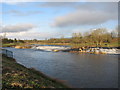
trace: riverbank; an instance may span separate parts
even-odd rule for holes
[[[96,47],[96,44],[92,43],[76,43],[78,44],[72,43],[46,43],[40,42],[36,42],[32,43],[34,42],[30,42],[28,43],[8,43],[6,44],[2,43],[2,47],[12,47],[19,46],[21,48],[26,48],[26,46],[33,44],[47,45],[65,45],[73,47],[73,48],[84,47],[88,46],[89,47]],[[117,41],[117,42],[107,43],[103,43],[99,46],[102,47],[119,47],[120,43]],[[27,48],[29,48],[28,46]]]
[[[120,54],[120,49],[119,45],[116,44],[115,46],[111,44],[111,47],[110,45],[108,46],[103,45],[98,47],[97,45],[97,47],[93,45],[94,46],[87,45],[89,46],[82,45],[84,46],[82,46],[78,44],[76,44],[77,46],[69,44],[64,44],[63,42],[63,46],[61,43],[57,44],[58,43],[53,43],[53,45],[49,43],[39,43],[41,44],[35,43],[26,43],[22,44],[18,44],[9,46],[12,47],[19,49],[37,49],[45,51],[50,51],[59,52],[60,51],[65,52],[69,52],[76,53],[76,52],[80,53],[84,53],[99,54]],[[65,48],[68,47],[70,48]]]
[[[73,48],[66,50],[61,50],[64,52],[69,52],[76,53],[76,52],[80,53],[84,53],[97,54],[120,54],[120,47],[82,47],[80,48]]]
[[[77,53],[76,52],[80,53],[84,53],[97,54],[120,54],[120,47],[79,47],[77,48],[68,46],[60,45],[46,45],[32,44],[30,49],[38,50],[45,51],[49,51],[58,52],[62,51],[63,52],[72,52],[75,53],[73,52]],[[24,47],[17,46],[14,48],[24,49]]]
[[[36,70],[32,68],[27,68],[22,65],[17,63],[15,59],[7,57],[8,56],[3,55],[2,60],[2,87],[3,89],[7,89],[18,88],[16,89],[24,88],[22,89],[27,88],[67,88],[69,87],[63,84],[62,85],[62,81],[56,80],[51,78]]]

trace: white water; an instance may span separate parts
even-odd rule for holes
[[[47,51],[59,50],[63,50],[70,49],[70,47],[58,46],[33,46],[32,49],[37,49]]]
[[[41,71],[47,75],[61,80],[65,80],[65,83],[77,88],[117,88],[118,86],[118,55],[114,55],[98,54],[98,55],[86,53],[78,53],[61,52],[55,53],[57,52],[44,52],[39,50],[27,49],[23,49],[7,48],[8,50],[13,51],[14,55],[14,57],[17,61],[18,62],[26,66],[27,67],[32,67],[36,69]]]

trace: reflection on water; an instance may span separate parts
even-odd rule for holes
[[[44,52],[36,50],[26,49],[25,49],[6,48],[14,52],[14,58],[16,58],[18,62],[28,67],[33,67],[52,77],[57,78],[66,81],[64,82],[74,87],[83,88],[114,88],[118,87],[118,56],[116,55],[103,55],[85,54],[70,53],[64,52]]]

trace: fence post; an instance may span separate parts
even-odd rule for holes
[[[12,57],[13,59],[13,52],[5,49],[2,49],[2,54],[4,54],[9,57]]]

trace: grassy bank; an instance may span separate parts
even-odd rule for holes
[[[9,89],[14,88],[67,88],[69,87],[63,84],[62,85],[62,81],[60,81],[53,79],[49,77],[48,77],[42,73],[32,68],[27,68],[22,65],[18,64],[15,59],[11,58],[9,58],[3,55],[2,64],[3,64],[2,69],[3,67],[2,72],[2,84],[3,88],[11,88]]]
[[[73,48],[78,47],[83,47],[87,46],[92,47],[96,47],[96,44],[92,43],[77,43],[79,44],[71,43],[50,43],[36,42],[33,42],[29,43],[12,43],[6,44],[2,44],[2,47],[9,47],[20,46],[24,47],[25,45],[36,44],[49,45],[67,45],[73,47]],[[111,43],[103,43],[99,46],[102,47],[119,47],[120,46],[120,42],[113,42]]]
[[[97,46],[93,43],[85,43],[87,44],[83,43],[77,43],[79,44],[70,43],[42,43],[36,42],[38,43],[28,43],[31,44],[37,44],[50,45],[67,45],[73,47],[83,47],[87,46],[91,47],[95,47]],[[114,42],[112,43],[103,43],[102,42],[101,47],[119,47],[120,43],[118,42]]]
[[[29,45],[26,43],[5,43],[7,44],[2,43],[2,47],[9,47],[20,46]]]
[[[17,45],[14,43],[10,43],[6,44],[2,44],[2,47],[11,47]]]

